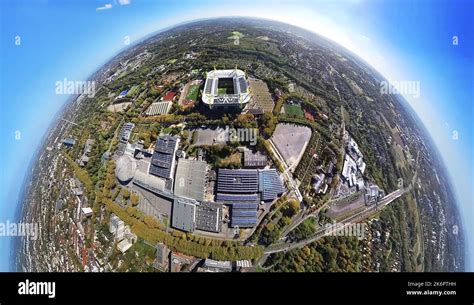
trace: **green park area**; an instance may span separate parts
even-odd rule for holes
[[[288,116],[298,118],[302,118],[304,117],[304,113],[302,109],[300,104],[285,104],[284,107],[285,112]]]

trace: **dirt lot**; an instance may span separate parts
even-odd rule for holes
[[[194,130],[197,134],[196,138],[196,142],[192,144],[199,146],[206,145],[221,144],[225,144],[225,141],[223,141],[219,140],[223,137],[219,137],[220,133],[224,132],[224,129],[220,128],[213,129],[209,128],[201,128]]]
[[[271,139],[280,153],[284,159],[288,166],[297,165],[301,158],[309,142],[311,135],[311,129],[305,126],[301,126],[292,124],[278,124]]]

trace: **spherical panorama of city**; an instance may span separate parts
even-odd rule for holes
[[[319,272],[362,271],[368,272],[427,271],[464,271],[463,237],[454,194],[446,169],[426,129],[406,101],[383,86],[385,78],[355,55],[339,45],[304,29],[274,21],[245,18],[218,18],[182,24],[150,36],[120,53],[96,72],[84,92],[69,100],[51,127],[38,154],[24,197],[22,218],[26,222],[41,222],[37,238],[24,238],[18,244],[17,269],[27,271],[233,271]]]

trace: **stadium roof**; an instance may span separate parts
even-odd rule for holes
[[[230,69],[228,70],[215,70],[208,72],[204,88],[204,91],[202,99],[205,104],[212,105],[214,104],[221,105],[243,104],[248,103],[251,97],[246,79],[245,78],[245,73],[238,69]],[[219,88],[221,88],[221,84],[228,83],[227,79],[232,79],[231,87],[233,92],[227,93],[223,93],[219,92]]]
[[[274,200],[280,195],[285,192],[285,188],[276,169],[265,169],[263,170],[259,170],[259,190],[262,194],[261,199],[264,201],[269,201]]]
[[[179,159],[178,163],[175,177],[174,192],[176,196],[194,199],[198,201],[204,201],[204,195],[205,181],[207,169],[207,163],[203,161],[183,159]]]
[[[196,202],[194,201],[181,198],[175,198],[173,205],[172,216],[172,226],[180,230],[188,232],[193,232],[195,228],[196,210]]]
[[[218,172],[217,187],[217,193],[258,193],[258,174],[257,170],[249,169],[224,169],[220,168]]]

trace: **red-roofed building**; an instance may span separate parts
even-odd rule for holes
[[[170,91],[163,97],[163,101],[173,101],[174,98],[176,94],[174,92]]]

